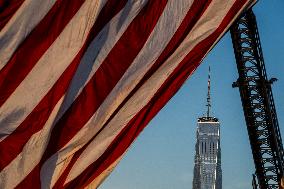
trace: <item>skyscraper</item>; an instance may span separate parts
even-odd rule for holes
[[[222,189],[222,180],[221,159],[220,136],[220,124],[218,118],[212,117],[210,114],[211,103],[210,92],[210,68],[209,66],[208,83],[207,106],[207,112],[206,116],[198,118],[197,129],[196,135],[197,139],[195,147],[195,159],[194,172],[193,185],[193,189]]]

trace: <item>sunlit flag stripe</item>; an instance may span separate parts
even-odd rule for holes
[[[3,104],[19,85],[37,63],[42,56],[58,37],[65,27],[76,13],[84,2],[84,0],[58,0],[49,12],[23,42],[15,52],[7,64],[1,69],[0,74],[0,91],[6,91],[1,94],[0,102],[0,106]],[[21,64],[16,64],[17,62],[21,62]],[[28,53],[30,56],[26,56]]]
[[[0,158],[0,170],[7,166],[21,151],[27,140],[29,140],[32,135],[41,130],[50,115],[51,112],[59,100],[65,93],[67,89],[79,63],[87,48],[92,41],[97,35],[101,28],[103,28],[105,24],[109,22],[109,21],[125,5],[126,1],[122,1],[110,0],[102,10],[99,16],[97,21],[91,30],[87,40],[82,48],[68,67],[62,74],[53,87],[48,92],[43,98],[40,102],[28,116],[17,128],[13,133],[0,142],[0,149],[4,149],[0,151],[1,160]]]
[[[23,0],[12,0],[6,1],[8,0],[4,0],[0,1],[0,32],[5,25],[6,25],[17,10],[22,4],[25,1]]]
[[[0,50],[0,70],[5,66],[13,54],[30,33],[41,21],[48,13],[53,6],[57,0],[48,0],[50,1],[42,0],[35,1],[33,0],[25,0],[6,24],[4,28],[0,32],[0,39],[1,43]],[[9,1],[10,5],[13,3]],[[7,1],[9,0],[4,0]]]
[[[105,159],[111,164],[103,165],[99,163],[96,165],[100,167],[100,169],[96,169],[92,166],[93,164],[90,165],[86,170],[82,170],[82,173],[76,177],[71,179],[71,180],[72,181],[68,180],[68,185],[64,186],[65,187],[79,187],[86,186],[90,183],[100,174],[103,172],[122,155],[136,136],[135,132],[133,133],[125,131],[124,134],[119,134],[118,136],[124,135],[122,136],[124,137],[116,137],[120,139],[114,139],[115,142],[112,142],[112,144],[114,143],[118,144],[120,143],[115,143],[120,140],[122,141],[121,145],[124,146],[119,149],[119,154],[121,155],[115,156],[114,155],[113,160],[109,161],[107,160],[109,155],[108,150],[104,151],[106,152],[98,159]],[[48,145],[54,144],[57,149],[53,151],[50,152],[48,148],[45,152],[48,155],[45,155],[42,159],[42,160],[34,169],[18,186],[19,187],[28,186],[32,184],[32,183],[38,186],[42,185],[41,184],[40,181],[39,174],[42,168],[42,165],[45,161],[48,158],[59,150],[78,133],[83,126],[89,121],[90,117],[94,114],[96,110],[93,109],[90,114],[90,115],[87,116],[86,120],[82,122],[82,125],[77,128],[69,137],[62,134],[59,138],[63,141],[58,140],[58,138],[55,138],[50,140],[55,142],[48,143],[50,144]],[[204,43],[202,42],[201,48],[199,45],[199,48],[203,50],[199,55],[200,57],[201,55],[200,61],[198,58],[194,59],[198,51],[195,48],[196,52],[193,52],[193,58],[189,58],[190,60],[191,61],[186,60],[186,64],[185,68],[187,68],[189,64],[190,65],[196,65],[197,66],[203,57],[211,47],[221,34],[223,29],[227,27],[228,23],[230,22],[226,22],[221,30],[216,33],[216,38],[212,37],[212,39],[208,39],[207,43],[209,43],[204,50]],[[83,90],[82,90],[77,98],[76,98],[71,107],[75,105],[73,105],[79,98],[83,103],[85,99],[80,97],[82,94],[87,95],[91,95],[92,97],[94,91],[91,91],[91,90],[84,94],[84,90],[88,87],[89,83],[89,81]],[[145,120],[145,124],[144,125],[144,120],[140,119],[138,119],[137,124],[138,130],[137,135],[140,131],[146,124],[154,115],[151,114],[151,116]],[[55,186],[61,186],[63,187],[62,185],[66,184],[66,180],[69,174],[69,171],[66,171],[58,181]],[[188,75],[192,72],[187,72],[183,74],[179,72],[178,73],[180,74],[176,74],[172,75],[173,81],[181,75],[183,79],[184,78],[188,77]],[[75,153],[74,157],[75,158],[75,156],[80,157],[80,153],[83,153],[86,149],[88,147],[89,143],[87,143],[81,150]],[[127,108],[127,103],[129,99],[127,97],[126,101],[124,100],[121,102],[122,104],[118,107],[123,109]],[[138,89],[144,86],[144,83],[139,83],[136,88],[138,91],[134,91],[130,94],[136,93],[140,93]],[[74,165],[79,162],[75,159],[72,160],[74,161],[69,165],[70,171],[73,171],[73,165]],[[118,111],[113,112],[114,114],[109,119],[111,123],[114,117],[115,118],[120,111],[120,109],[118,109]],[[159,103],[157,102],[157,107],[156,104],[152,104],[155,111],[158,111],[162,106],[158,105]],[[113,58],[111,59],[110,59],[109,63],[113,63],[110,65],[115,65],[115,62],[120,60],[118,59]],[[231,21],[237,13],[232,11],[230,16],[229,21]],[[143,49],[143,46],[146,42],[146,40],[140,39],[143,41],[138,50],[139,53],[139,49]],[[152,27],[146,37],[147,39],[155,26],[156,23],[154,23]],[[135,126],[124,126],[121,129],[129,127],[130,131],[133,127],[134,131],[136,130]],[[114,51],[111,51],[108,56],[104,61],[108,59],[109,56],[120,55],[119,53],[117,54],[112,55]],[[118,76],[120,78],[116,78],[119,80],[128,69],[129,68],[124,68],[122,75]],[[163,103],[166,103],[170,97],[171,96],[166,95],[164,99]],[[63,125],[67,123],[65,122],[60,122],[60,119],[56,126],[61,126]],[[158,92],[158,96],[162,95],[167,91],[162,90]],[[98,73],[104,64],[105,63],[103,63],[94,74],[94,76]],[[130,65],[127,66],[131,65],[133,60],[137,56],[137,52],[136,55],[134,53],[132,60],[129,61]],[[78,105],[78,108],[75,108],[74,112],[77,113],[82,107]],[[108,147],[114,150],[116,149],[116,145],[111,145]],[[241,5],[245,5],[245,1],[236,1]],[[170,89],[166,89],[171,91],[169,92],[173,95],[176,90]],[[132,139],[125,143],[123,143],[125,136],[127,140],[128,138]],[[90,87],[90,89],[99,91],[100,88],[98,88]],[[59,105],[63,102],[61,97],[60,99],[61,100],[57,102],[57,105]],[[238,11],[242,8],[240,7],[234,7],[235,10]],[[105,100],[103,100],[98,104],[97,108],[99,108],[101,104]],[[113,48],[116,48],[116,45],[120,43],[121,39],[119,39],[117,43]],[[122,36],[129,31],[131,27],[130,26]],[[145,75],[147,75],[151,78],[151,73],[149,72]],[[174,47],[172,52],[168,52],[173,54],[174,49],[179,47],[177,46],[175,47]],[[51,137],[55,136],[54,135],[55,129],[54,132],[51,132]],[[77,120],[78,118],[80,119],[82,115],[78,114]],[[156,15],[158,19],[162,13],[162,12],[158,15]],[[66,130],[66,133],[70,135],[69,130]],[[141,11],[143,13],[139,13],[137,17],[141,14],[147,14]],[[94,107],[90,107],[87,103],[87,107],[92,109]],[[115,84],[109,88],[114,88],[116,84]],[[139,113],[135,113],[133,116],[139,115]],[[94,81],[92,76],[90,82]],[[185,31],[185,36],[186,34],[187,33],[191,31]],[[111,89],[107,92],[107,93],[111,93]],[[151,108],[146,111],[152,111],[153,109],[152,110]],[[156,4],[152,1],[149,1],[149,3],[153,2],[153,4]],[[158,65],[156,69],[160,69]],[[106,73],[102,72],[102,76]],[[69,120],[68,116],[65,120]],[[2,186],[3,182],[1,183],[0,181],[0,185]],[[126,47],[123,46],[123,51]],[[109,77],[105,80],[108,81],[107,79],[111,79]],[[129,96],[130,100],[133,97]],[[185,69],[183,67],[182,71],[187,69]],[[181,83],[184,81],[182,80],[179,82]],[[106,129],[109,127],[106,127],[102,129]],[[69,109],[68,108],[67,112],[71,110]],[[71,121],[68,123],[73,124]],[[72,127],[71,126],[70,130],[74,128]],[[222,15],[223,18],[226,15]],[[164,60],[163,59],[161,63],[163,63]],[[179,62],[175,62],[176,65]],[[156,75],[156,72],[152,73]],[[144,79],[140,80],[144,82]],[[64,137],[68,137],[65,140]],[[2,178],[2,176],[0,173],[0,177]],[[136,51],[135,47],[133,50]],[[167,87],[174,85],[172,84]],[[149,5],[147,3],[146,7]],[[95,162],[94,163],[98,162],[94,160]],[[231,2],[235,2],[235,1],[231,1]],[[124,101],[125,103],[124,105],[123,103]],[[78,159],[80,162],[80,158]],[[132,43],[135,43],[135,39],[134,42]],[[161,85],[164,86],[165,84]],[[66,114],[62,115],[65,116]],[[124,54],[127,55],[127,53]],[[167,57],[166,54],[165,57]],[[100,84],[99,81],[98,84]],[[93,140],[95,140],[94,137]],[[149,82],[147,79],[146,80]],[[64,94],[67,95],[69,94]],[[108,121],[107,124],[109,123]],[[61,130],[56,130],[59,131]],[[5,189],[5,184],[4,187]]]

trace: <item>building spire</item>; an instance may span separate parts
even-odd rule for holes
[[[207,115],[205,116],[210,117],[211,103],[210,88],[210,67],[209,65],[208,76],[208,86],[207,101],[207,106],[206,104],[207,108]]]

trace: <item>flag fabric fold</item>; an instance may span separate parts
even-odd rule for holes
[[[97,188],[119,161],[132,143],[149,122],[178,90],[184,82],[194,71],[235,19],[255,1],[251,0],[101,0],[0,0],[0,188]]]

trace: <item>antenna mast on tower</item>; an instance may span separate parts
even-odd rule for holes
[[[208,86],[207,101],[207,106],[206,104],[207,108],[207,115],[206,116],[207,118],[210,117],[211,102],[210,89],[210,81],[211,83],[210,78],[210,67],[209,65],[208,76]]]

